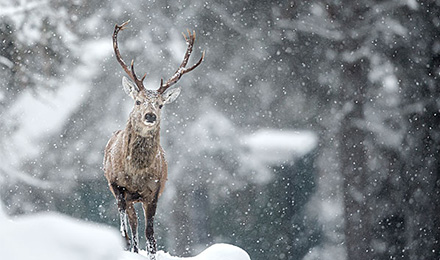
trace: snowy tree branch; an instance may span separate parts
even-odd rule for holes
[[[47,4],[49,2],[47,1],[39,1],[37,2],[28,2],[30,3],[25,2],[18,6],[11,7],[7,7],[3,6],[2,7],[0,11],[0,17],[17,15],[16,14],[25,12],[30,11],[39,7]]]
[[[0,64],[2,64],[11,69],[12,69],[13,65],[13,62],[7,58],[3,56],[0,56]]]

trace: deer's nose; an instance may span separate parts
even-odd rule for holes
[[[156,120],[156,115],[153,113],[147,113],[145,116],[145,120],[148,122],[155,122]]]

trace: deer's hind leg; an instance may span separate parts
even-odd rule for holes
[[[127,208],[126,195],[126,191],[124,187],[121,187],[114,183],[113,182],[110,186],[117,201],[119,214],[120,214],[120,229],[121,233],[125,240],[126,244],[124,249],[129,251],[131,242],[127,231],[127,214],[126,212]]]

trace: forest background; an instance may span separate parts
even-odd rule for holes
[[[214,242],[228,242],[242,247],[255,259],[437,259],[440,254],[440,128],[440,1],[408,0],[355,1],[341,0],[281,1],[120,1],[0,0],[0,198],[9,215],[18,215],[46,211],[57,211],[82,219],[118,226],[117,208],[101,171],[103,149],[112,132],[123,127],[133,104],[121,89],[122,71],[112,53],[111,36],[115,24],[131,19],[130,27],[120,35],[120,48],[126,60],[135,59],[139,75],[147,72],[146,87],[156,89],[161,78],[169,78],[180,63],[186,47],[181,32],[194,28],[197,34],[194,57],[206,50],[206,58],[202,65],[179,82],[182,92],[179,100],[166,107],[162,126],[162,141],[170,166],[169,179],[165,193],[159,202],[157,231],[159,247],[177,255],[193,255]]]

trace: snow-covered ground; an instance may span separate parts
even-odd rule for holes
[[[226,244],[214,244],[202,252],[198,255],[193,257],[180,257],[172,256],[168,253],[161,251],[158,252],[156,258],[158,260],[250,260],[249,255],[242,249],[238,247],[232,245]],[[143,260],[148,259],[146,251],[141,251],[140,254],[137,254],[129,252],[123,252],[122,257],[118,260]]]
[[[116,230],[102,225],[88,223],[59,214],[55,213],[43,213],[32,215],[28,215],[12,219],[9,218],[3,213],[0,204],[0,259],[9,260],[27,260],[31,259],[38,260],[82,260],[86,259],[95,260],[144,260],[148,259],[145,250],[138,254],[123,251],[120,235]],[[177,260],[181,259],[194,260],[250,260],[249,255],[242,249],[233,245],[223,244],[214,244],[198,255],[194,257],[183,258],[172,256],[162,251],[157,252],[157,260]]]
[[[10,219],[5,215],[0,213],[0,259],[11,260],[27,260],[31,259],[42,260],[53,260],[57,259],[70,260],[90,259],[97,260],[117,260],[121,254],[121,241],[116,231],[106,227],[94,224],[87,223],[69,217],[54,213],[44,213],[19,217],[14,219]]]

